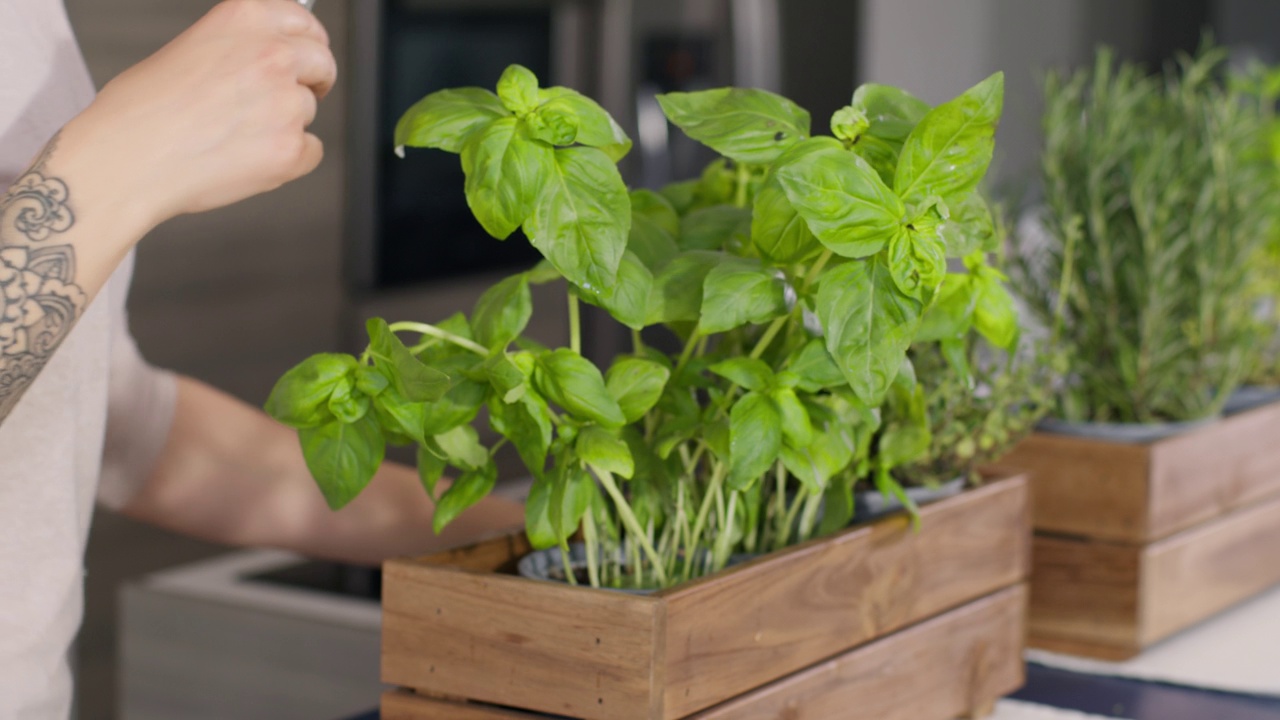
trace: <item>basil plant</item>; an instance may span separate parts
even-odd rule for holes
[[[697,178],[657,190],[628,190],[616,166],[632,142],[600,105],[567,87],[542,88],[530,70],[512,65],[492,92],[475,87],[431,93],[405,113],[396,130],[397,147],[432,148],[461,155],[468,204],[484,229],[500,241],[520,232],[546,259],[488,289],[471,312],[428,323],[369,320],[370,346],[358,357],[319,354],[284,375],[266,405],[272,416],[298,430],[309,467],[331,507],[340,508],[367,486],[389,445],[415,445],[422,484],[436,502],[435,527],[441,529],[494,488],[496,450],[512,444],[535,481],[527,503],[527,533],[534,547],[567,549],[577,537],[587,544],[585,576],[594,587],[664,587],[723,567],[736,552],[770,550],[850,523],[855,483],[871,477],[884,493],[903,495],[893,471],[929,451],[928,427],[914,419],[882,425],[881,407],[892,397],[922,395],[905,353],[920,333],[959,338],[975,326],[996,339],[1013,337],[1017,324],[1001,276],[984,262],[994,240],[992,216],[977,188],[991,160],[1003,93],[1002,75],[994,75],[952,101],[934,108],[892,86],[864,85],[830,122],[832,135],[813,135],[809,113],[783,97],[759,90],[732,88],[662,95],[659,101],[672,123],[722,156]],[[521,336],[532,314],[531,285],[566,280],[569,347],[547,348]],[[601,368],[581,354],[580,302],[597,306],[634,331],[634,347]],[[486,446],[476,428],[481,409],[498,442]],[[665,328],[675,352],[660,351],[652,329]],[[964,258],[965,272],[948,274],[948,258]]]

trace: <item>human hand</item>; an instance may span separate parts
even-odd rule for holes
[[[324,156],[321,141],[307,130],[316,115],[318,101],[328,93],[336,80],[336,64],[329,48],[329,37],[319,21],[294,0],[225,0],[164,48],[111,81],[86,111],[63,130],[59,155],[77,167],[80,193],[99,191],[132,208],[141,233],[174,216],[218,208],[275,188],[314,170]]]

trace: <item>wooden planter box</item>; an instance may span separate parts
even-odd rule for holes
[[[1128,659],[1147,647],[1280,581],[1280,464],[1280,403],[1238,414],[1198,430],[1150,444],[1130,445],[1036,433],[1001,462],[1031,474],[1034,528],[1030,644],[1041,648],[1110,659]]]
[[[850,529],[654,595],[642,596],[528,580],[510,574],[515,561],[529,549],[522,538],[512,537],[437,556],[389,562],[384,568],[382,681],[408,689],[384,696],[383,720],[498,720],[553,716],[592,720],[653,720],[749,718],[907,720],[947,720],[962,715],[983,716],[997,698],[1021,686],[1029,537],[1027,485],[1023,477],[1007,477],[925,508],[918,533],[901,516]]]

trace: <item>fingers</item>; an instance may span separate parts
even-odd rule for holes
[[[330,39],[326,30],[321,22],[309,11],[304,8],[295,0],[264,0],[269,6],[273,13],[273,17],[276,29],[283,34],[291,36],[307,37],[326,46],[330,45]]]
[[[307,133],[303,135],[300,151],[295,166],[296,178],[309,174],[317,168],[323,160],[324,152],[323,144],[318,137],[311,133]]]
[[[318,110],[318,99],[314,91],[308,87],[298,86],[297,90],[299,119],[302,127],[310,127],[316,117]]]
[[[337,69],[336,62],[328,46],[311,39],[298,37],[289,40],[294,50],[298,83],[311,89],[317,99],[323,99],[331,90],[337,80]]]

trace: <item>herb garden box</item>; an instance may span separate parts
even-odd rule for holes
[[[984,715],[996,699],[1020,686],[1029,547],[1027,483],[1023,477],[1007,477],[922,509],[918,531],[905,516],[890,517],[791,548],[652,595],[638,595],[522,579],[511,574],[516,560],[530,549],[523,537],[512,536],[441,555],[389,562],[384,568],[383,681],[406,689],[384,696],[385,720],[543,717],[547,715],[593,720],[776,717],[819,720],[834,717],[925,720]]]
[[[1280,581],[1280,472],[1280,404],[1273,403],[1155,443],[1132,445],[1038,433],[1019,445],[1003,462],[1031,474],[1034,528],[1030,644],[1052,650],[1116,659],[1125,658]]]

